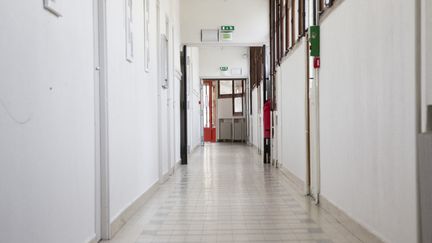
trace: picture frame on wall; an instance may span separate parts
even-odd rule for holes
[[[126,59],[127,61],[132,63],[134,58],[134,52],[133,31],[133,8],[132,3],[133,5],[133,0],[125,0],[126,9],[125,7],[126,14],[125,12],[126,19],[125,23],[126,41]]]
[[[150,72],[150,35],[149,31],[150,23],[150,0],[143,0],[144,2],[144,62],[145,70],[147,73]]]
[[[62,15],[60,9],[60,0],[43,0],[44,8],[48,11],[52,13],[54,15],[58,17],[61,17]]]

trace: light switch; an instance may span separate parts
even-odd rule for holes
[[[53,14],[58,17],[61,17],[62,15],[60,11],[60,3],[58,3],[62,0],[44,0],[44,7],[45,9]]]

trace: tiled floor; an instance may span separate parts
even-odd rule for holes
[[[193,153],[190,158],[189,165],[180,167],[175,173],[155,194],[144,207],[140,209],[110,243],[178,242],[305,242],[316,243],[345,242],[363,242],[342,225],[331,215],[315,206],[310,201],[295,190],[291,182],[277,169],[268,165],[263,165],[254,148],[244,145],[220,144],[209,144]]]

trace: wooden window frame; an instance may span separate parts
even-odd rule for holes
[[[289,18],[290,4],[289,4],[291,0],[286,0],[285,13],[286,17],[285,22],[285,41],[286,41],[285,46],[285,51],[286,55],[289,51],[290,49],[290,25],[291,19]]]
[[[292,45],[290,46],[294,47],[295,44],[297,39],[295,35],[296,35],[296,30],[295,32],[296,26],[295,28],[296,22],[295,18],[296,16],[296,7],[295,2],[298,0],[291,0],[291,35]]]
[[[276,37],[276,52],[277,58],[276,60],[278,65],[280,65],[281,57],[280,52],[281,54],[280,45],[280,10],[279,12],[280,5],[280,1],[282,0],[276,0],[275,8],[274,12],[275,10],[276,19],[275,17]]]
[[[230,98],[232,97],[234,92],[233,79],[219,79],[218,82],[218,98],[221,99],[226,98]],[[231,94],[221,94],[221,90],[220,86],[221,88],[220,82],[222,81],[231,81],[231,83],[232,89]]]
[[[298,39],[302,38],[305,34],[306,30],[305,25],[305,15],[306,17],[305,10],[305,0],[299,0],[298,17]]]
[[[244,112],[244,104],[245,88],[245,80],[243,79],[233,79],[232,82],[233,87],[232,102],[232,108],[233,116],[243,116]],[[242,98],[242,111],[240,112],[235,112],[235,98],[237,98],[240,97]],[[236,81],[241,81],[242,83],[242,93],[238,94],[235,94],[234,87],[235,80]]]
[[[276,66],[276,56],[275,37],[275,31],[276,33],[275,26],[275,0],[269,0],[270,4],[270,50],[271,59],[270,62],[270,74],[273,75],[275,74]]]
[[[245,85],[246,79],[218,79],[218,99],[223,99],[230,98],[232,101],[232,108],[233,116],[243,116],[244,114],[244,105],[245,89]],[[220,81],[231,81],[232,89],[232,93],[230,94],[225,94],[227,95],[220,94]],[[235,112],[235,104],[234,100],[238,97],[242,97],[242,112]],[[242,83],[242,93],[236,94],[234,88],[235,81],[241,81]]]
[[[339,1],[337,0],[328,0],[328,3],[326,3],[326,0],[320,0],[319,7],[319,12],[320,16],[322,14],[332,7],[336,1]]]
[[[278,10],[279,16],[278,22],[279,24],[279,50],[280,62],[284,56],[285,53],[283,49],[283,37],[284,39],[283,32],[283,17],[284,19],[283,10],[283,0],[279,0]]]

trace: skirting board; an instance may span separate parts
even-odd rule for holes
[[[320,202],[318,206],[328,212],[334,217],[348,230],[361,240],[362,242],[373,243],[384,243],[384,241],[377,236],[362,225],[357,222],[343,211],[336,206],[331,202],[324,197],[325,196],[320,195]]]
[[[303,194],[305,194],[306,186],[305,182],[303,182],[300,178],[295,175],[290,171],[282,164],[279,164],[280,171],[294,184],[296,188],[295,189]]]
[[[177,170],[181,165],[181,159],[175,163],[174,170]]]
[[[94,238],[91,240],[87,242],[89,243],[98,243],[99,241]]]
[[[362,242],[373,243],[383,243],[383,241],[377,236],[371,232],[365,227],[358,223],[344,212],[337,207],[324,197],[320,194],[320,202],[318,207],[328,212],[343,225],[349,231],[359,238]],[[280,170],[287,178],[288,180],[292,182],[295,190],[304,195],[305,195],[305,183],[299,178],[282,165],[281,164]]]
[[[111,223],[111,238],[122,228],[133,215],[137,212],[139,208],[143,206],[148,200],[159,188],[160,183],[158,181],[137,199],[127,208]]]
[[[262,153],[262,152],[256,145],[252,143],[248,143],[249,145],[256,149],[257,149],[258,154],[261,155]]]
[[[167,181],[174,172],[176,170],[180,167],[181,163],[181,159],[175,163],[175,164],[171,170],[167,173],[157,182],[148,190],[133,203],[118,216],[111,224],[111,238],[119,231],[136,212],[140,207],[144,205],[151,196],[158,190],[160,185]],[[93,240],[88,243],[97,243],[97,241]]]
[[[191,149],[190,150],[188,154],[191,154],[195,152],[195,150],[196,150],[202,145],[200,144],[197,145]]]

